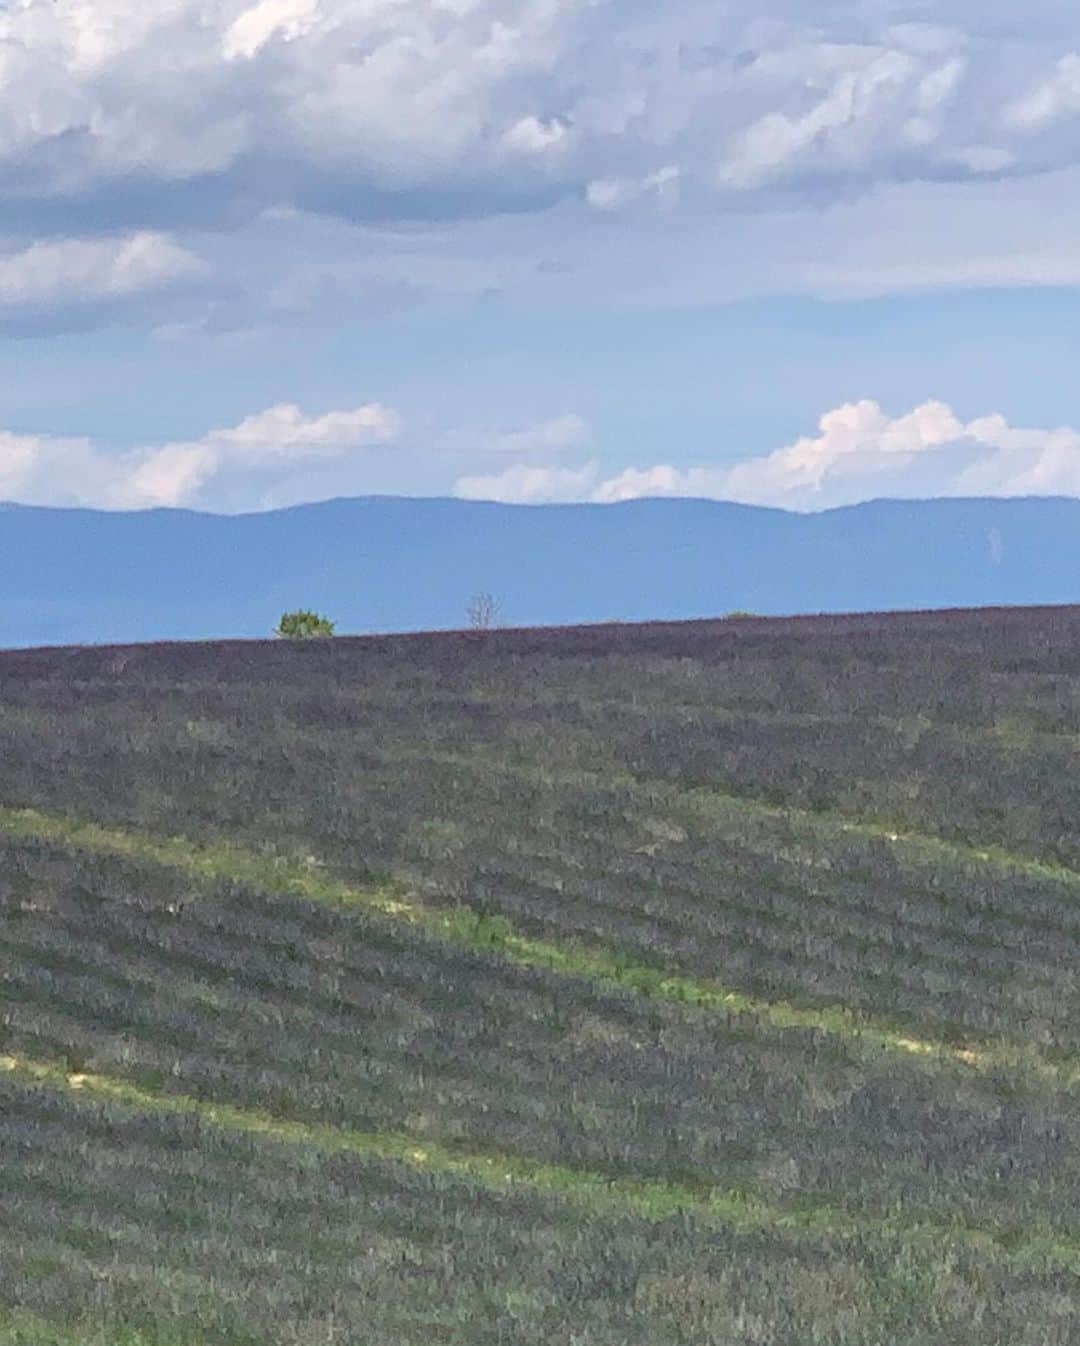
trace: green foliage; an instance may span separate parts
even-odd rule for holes
[[[335,623],[326,617],[309,610],[298,610],[283,613],[275,630],[275,635],[282,638],[297,640],[331,637],[334,633]]]

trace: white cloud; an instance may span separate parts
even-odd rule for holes
[[[632,467],[602,481],[594,488],[592,499],[608,503],[645,497],[694,494],[706,496],[710,494],[709,470],[693,469],[683,472],[670,465],[661,464],[642,469]]]
[[[718,174],[720,183],[739,189],[751,189],[799,167],[821,172],[865,169],[872,158],[875,138],[884,135],[895,144],[898,123],[901,134],[910,121],[906,115],[896,118],[896,110],[920,109],[920,63],[910,54],[894,50],[855,49],[835,75],[821,68],[835,64],[819,49],[805,53],[806,88],[813,92],[827,79],[823,94],[803,112],[771,110],[736,135],[730,155],[722,161]],[[781,68],[786,76],[792,62],[785,60]]]
[[[966,438],[967,431],[945,403],[930,401],[893,420],[874,401],[866,400],[840,407],[821,416],[817,437],[805,437],[767,456],[735,465],[721,474],[726,496],[749,503],[786,504],[804,508],[823,500],[836,501],[886,493],[909,472],[919,456]]]
[[[944,0],[922,24],[913,4],[774,0],[764,17],[756,0],[674,0],[663,6],[564,0],[36,0],[0,4],[0,227],[23,251],[0,253],[0,307],[161,291],[150,326],[201,336],[401,308],[443,295],[527,294],[543,303],[697,304],[762,292],[851,293],[960,284],[1052,283],[1074,271],[1077,183],[1062,176],[1080,162],[1078,26],[1051,0],[1030,0],[1020,26],[1000,0],[981,6]],[[201,311],[179,290],[198,265],[193,250],[214,263]],[[336,242],[337,256],[322,247],[344,217]]]
[[[820,417],[817,431],[767,454],[743,461],[682,467],[661,463],[604,472],[595,459],[581,463],[545,462],[542,458],[584,448],[590,438],[585,422],[571,414],[501,436],[501,451],[541,461],[517,461],[497,471],[462,474],[453,486],[457,497],[519,503],[586,501],[613,502],[651,496],[714,498],[798,510],[815,510],[881,497],[1080,495],[1080,429],[1015,427],[997,412],[963,421],[947,403],[930,400],[894,417],[869,399],[836,407]],[[0,432],[0,498],[36,504],[127,508],[205,506],[227,498],[242,507],[309,497],[313,469],[355,470],[375,447],[397,442],[402,431],[397,413],[377,402],[311,416],[284,402],[194,440],[151,445],[123,453],[108,452],[86,437],[56,437]],[[473,451],[490,454],[499,437]]]
[[[528,155],[542,154],[565,143],[568,133],[566,125],[556,120],[542,121],[532,114],[513,124],[502,136],[502,143],[509,149]]]
[[[1004,119],[1007,125],[1023,130],[1035,129],[1063,117],[1080,113],[1080,54],[1071,51],[1058,61],[1052,73],[1006,106]]]
[[[159,290],[202,275],[206,269],[199,259],[166,236],[148,231],[120,238],[90,239],[68,239],[36,242],[23,250],[0,254],[0,307],[70,305],[125,298],[141,293]]]
[[[358,452],[393,441],[400,431],[399,419],[392,410],[376,403],[308,418],[294,405],[282,404],[245,419],[238,426],[212,430],[200,440],[149,446],[124,454],[107,453],[87,439],[0,433],[0,499],[47,505],[77,505],[116,508],[173,507],[196,503],[208,485],[236,473],[296,473],[315,460],[346,460]]]
[[[802,438],[770,454],[729,465],[678,468],[669,464],[630,468],[603,478],[594,462],[580,469],[513,466],[499,474],[459,480],[456,493],[469,497],[534,503],[547,499],[611,502],[653,495],[710,498],[803,510],[826,508],[878,497],[1080,495],[1080,431],[1065,426],[1054,430],[1013,427],[998,413],[962,422],[947,404],[931,400],[892,418],[875,401],[865,400],[838,407],[821,417],[817,435]]]
[[[640,179],[600,179],[589,182],[586,187],[586,202],[596,210],[617,210],[643,199],[650,200],[661,206],[670,208],[678,202],[681,171],[676,165],[667,165]]]
[[[553,418],[535,425],[493,435],[482,442],[482,447],[487,450],[507,454],[546,454],[557,453],[582,446],[590,440],[589,425],[578,415],[568,414]]]
[[[935,25],[896,21],[904,6],[775,1],[766,21],[756,0],[674,0],[663,7],[564,0],[182,0],[20,0],[0,9],[0,184],[8,213],[19,211],[30,228],[36,203],[79,199],[140,178],[191,186],[205,210],[223,220],[287,203],[377,216],[495,214],[511,202],[545,208],[555,194],[605,207],[651,196],[723,202],[729,190],[768,201],[776,186],[866,184],[975,175],[981,153],[994,152],[998,171],[1021,173],[1076,164],[1080,146],[1073,136],[1044,145],[1036,132],[1080,108],[1080,68],[1075,29],[1051,0],[1030,0],[1023,23],[1004,33],[994,7],[944,0]],[[109,210],[129,216],[124,227],[145,228],[150,193],[113,191]]]
[[[589,498],[597,479],[597,470],[594,464],[588,464],[579,469],[555,467],[531,466],[519,464],[497,474],[461,477],[455,484],[454,493],[458,498],[492,500],[508,503],[547,503],[561,501],[573,501]]]
[[[261,0],[243,12],[228,26],[222,41],[222,52],[226,60],[241,58],[252,59],[273,37],[286,41],[294,41],[311,33],[319,21],[319,0]]]
[[[891,187],[823,210],[806,204],[765,212],[708,212],[688,198],[681,208],[658,211],[650,201],[622,211],[568,202],[538,218],[519,211],[494,218],[396,229],[284,214],[233,235],[201,243],[219,276],[230,278],[250,298],[243,313],[279,325],[332,321],[359,307],[370,314],[451,298],[512,297],[518,312],[595,310],[610,315],[636,310],[695,308],[764,295],[793,294],[843,298],[956,288],[1073,285],[1080,276],[1080,244],[1071,203],[1080,203],[1080,171],[1024,179],[1024,184],[998,178],[990,155],[979,160],[977,180],[961,183],[912,183]]]
[[[88,481],[89,491],[83,486],[84,496],[80,503],[105,505],[111,507],[173,507],[187,504],[221,467],[221,461],[212,443],[171,444],[106,462],[100,456],[94,459],[98,481]],[[101,491],[100,477],[105,479],[105,491]]]
[[[381,404],[373,403],[351,410],[330,412],[320,416],[306,417],[296,404],[279,404],[247,418],[235,427],[211,432],[206,439],[233,459],[251,462],[263,462],[280,458],[289,459],[319,457],[334,457],[359,445],[390,442],[400,431],[400,422],[396,413]]]
[[[522,294],[545,304],[692,305],[763,293],[861,293],[925,287],[1069,282],[1076,269],[1074,217],[1080,196],[1080,28],[1059,2],[1029,0],[1019,25],[1004,0],[936,4],[933,23],[918,22],[920,7],[902,0],[773,0],[765,16],[756,0],[673,0],[664,6],[584,0],[50,0],[0,2],[0,229],[20,252],[0,251],[0,308],[160,291],[147,325],[194,339],[409,306],[448,295]],[[199,311],[180,282],[196,276],[196,252],[214,263]],[[350,222],[331,257],[322,246],[343,218]]]

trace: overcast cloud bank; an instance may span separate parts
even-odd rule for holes
[[[846,295],[945,286],[1074,284],[1080,270],[1072,216],[1034,209],[1030,184],[1054,179],[1056,193],[1080,206],[1080,27],[1062,4],[1028,0],[1021,23],[1006,0],[942,0],[927,23],[923,4],[799,3],[608,0],[222,0],[12,0],[0,10],[0,324],[41,333],[125,321],[186,339],[369,314],[450,297],[514,294],[539,303],[703,303],[762,293]]]
[[[764,12],[757,0],[677,0],[661,7],[625,0],[220,0],[15,0],[0,14],[0,183],[28,221],[37,202],[86,199],[120,185],[109,208],[139,229],[161,202],[128,187],[143,180],[193,192],[205,219],[233,223],[239,215],[285,204],[359,218],[431,218],[540,208],[569,195],[605,211],[646,203],[668,208],[685,196],[760,197],[792,189],[833,195],[876,182],[1026,174],[1076,164],[1080,150],[1073,123],[1080,110],[1080,46],[1061,6],[1033,0],[1017,24],[1013,5],[944,0],[927,24],[923,6],[813,5],[777,0]]]

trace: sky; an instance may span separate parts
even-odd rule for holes
[[[349,494],[453,495],[525,503],[684,494],[810,511],[882,496],[1080,495],[1080,304],[1080,11],[1049,0],[623,0],[0,0],[0,499],[43,505],[250,511]]]

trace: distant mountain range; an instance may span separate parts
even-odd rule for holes
[[[8,505],[0,507],[0,646],[268,635],[283,609],[310,606],[333,617],[342,633],[465,626],[469,597],[483,590],[497,597],[505,624],[522,625],[713,616],[738,608],[762,614],[1073,602],[1080,600],[1080,501],[1072,499],[881,501],[809,515],[709,501],[654,498],[611,505],[513,506],[445,499],[368,496],[235,517],[169,510],[117,513]]]

